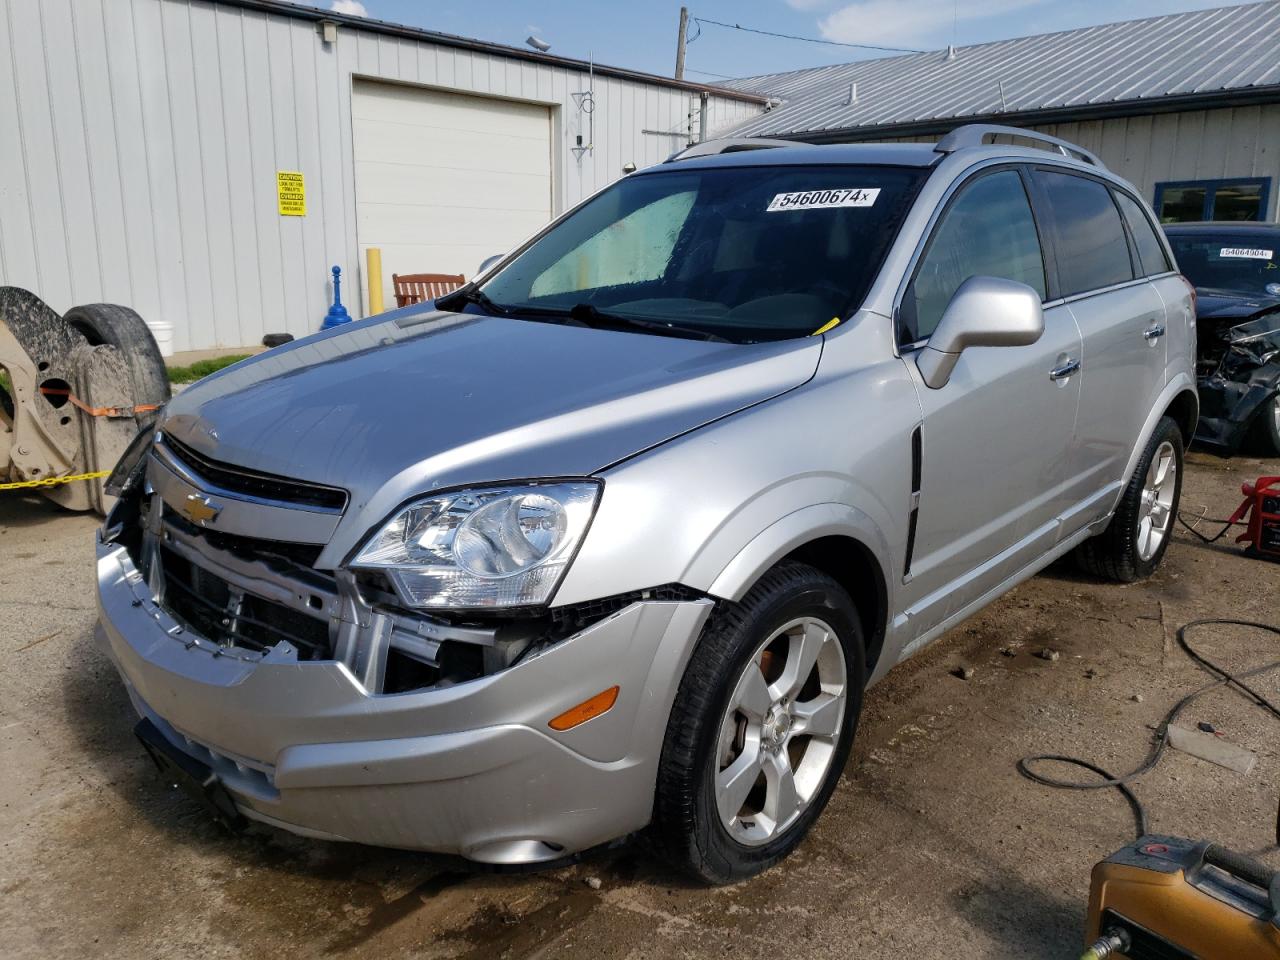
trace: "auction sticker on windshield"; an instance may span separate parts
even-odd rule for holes
[[[776,194],[768,206],[766,212],[771,212],[848,207],[869,207],[874,204],[880,192],[880,188],[839,188]]]
[[[1247,248],[1221,248],[1219,256],[1222,258],[1238,258],[1270,260],[1273,255],[1273,251],[1269,249]]]

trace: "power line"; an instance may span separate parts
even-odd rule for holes
[[[813,43],[843,47],[874,50],[887,52],[918,53],[929,52],[920,49],[885,46],[880,45],[842,42],[818,38],[806,37],[757,29],[698,17],[690,17],[697,25],[708,24],[776,38],[780,38]]]
[[[728,75],[727,75],[694,69],[686,67],[684,72],[726,80],[737,79]]]

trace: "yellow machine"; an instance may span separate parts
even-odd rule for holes
[[[1212,844],[1149,834],[1097,864],[1093,869],[1087,930],[1089,945],[1081,960],[1126,957],[1135,960],[1269,960],[1280,957],[1280,873],[1250,858]]]

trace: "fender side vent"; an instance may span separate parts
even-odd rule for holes
[[[916,537],[922,480],[922,427],[918,424],[912,433],[911,444],[912,456],[910,509],[903,575],[905,580],[910,575]]]

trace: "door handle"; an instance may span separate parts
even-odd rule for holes
[[[1058,381],[1066,379],[1073,375],[1080,370],[1082,365],[1080,360],[1076,359],[1069,359],[1057,367],[1050,371],[1050,378],[1054,381]]]
[[[1143,337],[1148,341],[1154,341],[1166,334],[1166,327],[1160,323],[1144,331]]]

